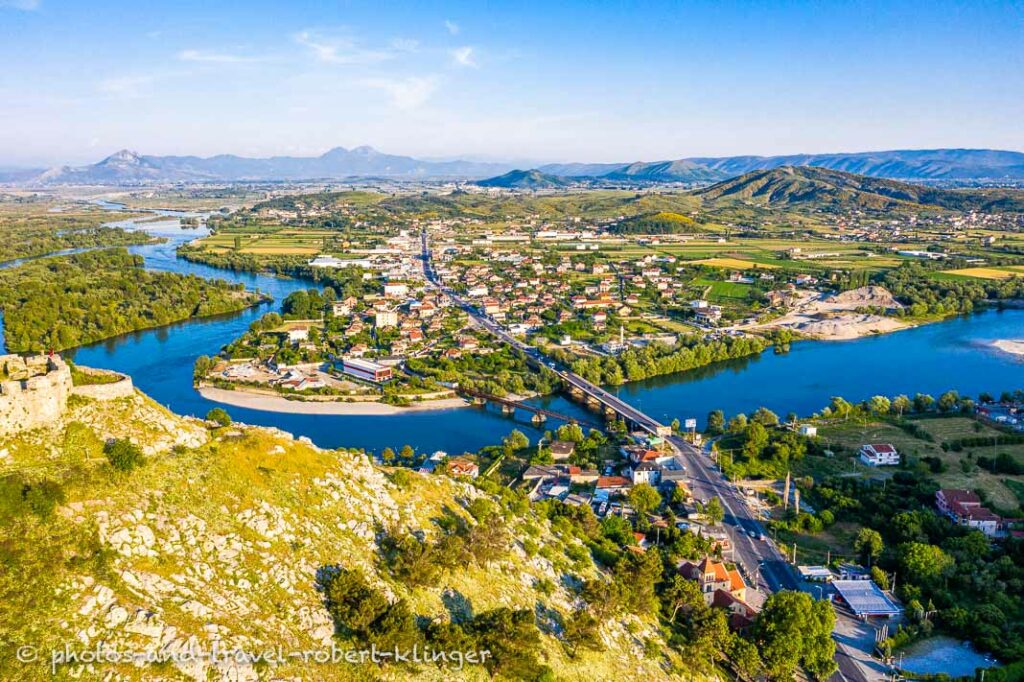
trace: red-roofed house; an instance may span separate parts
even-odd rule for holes
[[[970,527],[979,530],[988,536],[995,536],[1002,523],[1001,517],[983,506],[979,497],[972,491],[961,489],[940,489],[936,494],[936,506],[939,511],[947,516],[959,525]]]
[[[684,561],[679,567],[680,574],[688,579],[699,581],[706,603],[711,604],[716,590],[722,590],[740,600],[745,600],[747,586],[736,568],[729,569],[724,563],[715,562],[710,557],[706,557],[698,563]]]
[[[629,489],[632,485],[631,481],[627,478],[619,476],[600,476],[597,481],[596,489],[605,491],[610,493],[617,492],[621,492]]]
[[[894,446],[890,444],[866,444],[861,447],[860,454],[860,458],[863,463],[869,466],[894,466],[900,464],[900,457],[898,452]]]
[[[449,473],[453,476],[466,476],[472,478],[476,478],[479,474],[479,468],[477,464],[464,459],[459,458],[449,460],[448,465]]]

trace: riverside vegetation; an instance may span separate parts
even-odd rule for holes
[[[149,271],[144,268],[142,257],[129,254],[123,247],[36,260],[0,272],[0,306],[3,310],[8,350],[19,352],[70,348],[129,332],[165,325],[185,319],[238,311],[262,300],[259,294],[246,291],[242,285],[181,274]]]
[[[128,215],[112,214],[94,207],[90,208],[76,206],[59,208],[50,200],[31,198],[13,198],[0,195],[0,231],[5,237],[0,243],[0,263],[18,259],[36,257],[63,250],[146,244],[156,239],[141,231],[129,231],[103,224]]]

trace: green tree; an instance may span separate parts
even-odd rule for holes
[[[903,574],[909,582],[920,585],[927,585],[935,583],[949,574],[954,566],[954,560],[939,547],[921,542],[909,542],[901,545],[897,548],[897,555],[899,563],[904,572]]]
[[[896,413],[899,418],[911,408],[911,400],[905,395],[901,394],[893,398],[891,404],[891,410]]]
[[[719,409],[710,411],[707,417],[707,425],[706,432],[710,435],[719,435],[725,431],[726,424],[724,412]]]
[[[876,415],[884,415],[889,413],[891,408],[891,402],[887,397],[879,395],[871,397],[868,403],[868,408],[870,412]]]
[[[937,402],[937,406],[940,412],[947,413],[955,410],[958,406],[960,398],[958,392],[953,389],[942,394]]]
[[[777,415],[766,407],[760,407],[751,415],[751,420],[760,424],[763,426],[777,426],[779,423],[779,419]]]
[[[569,441],[576,443],[582,443],[585,438],[583,431],[579,424],[573,423],[568,423],[558,427],[556,432],[558,440]]]
[[[799,665],[816,679],[827,679],[835,670],[835,643],[831,636],[836,617],[830,603],[826,601],[816,601],[804,592],[782,591],[769,596],[755,622],[752,635],[761,653],[766,672],[771,679],[791,679]]]
[[[708,519],[712,525],[718,525],[724,519],[725,511],[723,505],[718,497],[712,497],[703,507],[703,513]]]
[[[231,425],[232,420],[227,411],[222,408],[217,407],[210,410],[206,415],[206,420],[215,423],[222,428]]]
[[[529,448],[530,442],[527,436],[519,430],[514,430],[506,436],[503,442],[504,446],[511,452],[522,450]]]
[[[860,529],[854,541],[854,548],[860,555],[861,561],[869,565],[873,565],[874,561],[879,557],[884,547],[882,536],[876,530],[866,527]]]
[[[647,514],[658,508],[661,504],[662,500],[661,496],[653,486],[647,483],[640,483],[632,488],[628,494],[628,498],[634,509],[641,514]]]

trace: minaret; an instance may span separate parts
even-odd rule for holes
[[[619,343],[620,347],[624,347],[624,325],[620,323],[620,339]]]
[[[790,472],[787,471],[784,487],[784,493],[783,497],[784,505],[784,509],[788,509],[791,480]]]
[[[794,494],[795,512],[798,517],[800,510],[800,493],[798,488],[794,490]]]

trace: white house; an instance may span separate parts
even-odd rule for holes
[[[808,437],[817,437],[817,427],[812,425],[801,425],[799,429],[799,434]]]
[[[866,444],[861,447],[859,455],[862,462],[869,466],[894,466],[900,464],[900,455],[892,444]]]
[[[635,467],[632,472],[632,481],[635,486],[644,483],[657,486],[660,481],[662,467],[656,463],[647,461],[649,462],[642,462]]]

